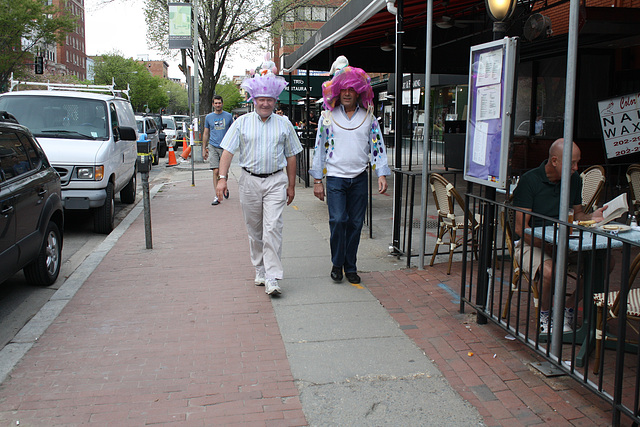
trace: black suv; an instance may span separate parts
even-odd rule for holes
[[[156,123],[157,127],[159,131],[158,157],[164,158],[168,150],[166,139],[166,134],[164,131],[164,127],[162,122],[162,118],[160,114],[146,113],[142,116],[148,117],[152,117]]]
[[[40,285],[50,285],[55,282],[59,274],[62,261],[64,218],[61,196],[61,183],[59,175],[50,165],[44,152],[27,128],[18,124],[17,120],[10,114],[0,110],[0,283],[4,281],[23,268],[27,281]]]

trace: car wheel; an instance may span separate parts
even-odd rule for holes
[[[159,147],[159,156],[160,158],[164,158],[166,155],[168,149],[166,143],[165,144],[161,144]]]
[[[94,214],[94,232],[102,234],[108,234],[114,229],[115,211],[115,204],[114,187],[112,182],[109,182],[106,190],[107,195],[105,203],[102,207],[97,208]]]
[[[135,201],[137,186],[137,173],[134,168],[134,172],[129,182],[120,192],[120,198],[123,203],[130,204],[134,203]]]
[[[44,240],[37,258],[23,268],[24,273],[27,280],[31,283],[38,285],[48,286],[53,284],[56,280],[60,272],[61,262],[62,243],[61,234],[58,227],[54,222],[50,222],[47,227]]]

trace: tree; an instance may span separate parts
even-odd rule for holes
[[[234,108],[238,107],[243,100],[244,100],[237,87],[235,83],[230,80],[225,76],[222,76],[217,85],[216,86],[215,94],[223,97],[224,103],[224,110],[231,112]]]
[[[33,63],[33,58],[36,48],[63,42],[67,33],[72,31],[77,19],[70,14],[53,6],[42,0],[0,0],[0,49],[0,84],[4,88],[12,73],[20,73],[23,65]]]
[[[96,61],[94,68],[96,84],[111,84],[114,80],[116,89],[126,89],[128,84],[130,87],[130,101],[135,111],[143,112],[147,106],[151,111],[158,111],[162,108],[166,108],[169,104],[169,96],[165,87],[167,80],[157,76],[152,75],[143,64],[136,61],[131,58],[125,58],[115,53],[103,55],[103,56]]]
[[[189,111],[188,94],[185,88],[180,84],[176,82],[169,80],[164,80],[164,86],[165,91],[168,95],[169,100],[167,110],[172,114],[188,114]]]
[[[198,23],[199,48],[195,56],[198,62],[199,76],[201,82],[200,113],[209,112],[216,85],[221,77],[223,67],[233,46],[239,41],[256,42],[258,36],[264,34],[268,38],[266,30],[283,19],[288,12],[309,4],[310,0],[235,0],[199,0]],[[148,31],[147,39],[151,47],[169,54],[168,45],[168,4],[166,0],[145,0],[146,4],[145,14]],[[182,50],[183,65],[186,61],[186,55],[194,59],[192,50]],[[268,53],[268,46],[262,50]]]

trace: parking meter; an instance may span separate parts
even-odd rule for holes
[[[137,168],[139,172],[144,173],[144,172],[148,173],[151,168],[152,155],[151,148],[151,141],[147,139],[147,133],[141,133],[137,142]]]
[[[150,208],[149,181],[149,172],[151,168],[152,153],[151,150],[151,141],[147,139],[147,133],[141,133],[137,142],[137,164],[138,170],[141,174],[143,195],[145,227],[146,249],[152,249],[151,215]]]

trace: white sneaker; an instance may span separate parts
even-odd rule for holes
[[[543,334],[550,334],[551,326],[550,312],[542,312],[541,310],[540,315],[540,333]]]
[[[264,273],[258,272],[257,272],[255,276],[255,278],[254,282],[256,286],[264,286],[265,284],[265,277]]]
[[[565,308],[564,313],[563,331],[564,333],[571,332],[573,331],[574,317],[574,310]]]
[[[266,279],[265,284],[265,293],[269,295],[278,295],[282,293],[281,289],[278,285],[277,279]]]

